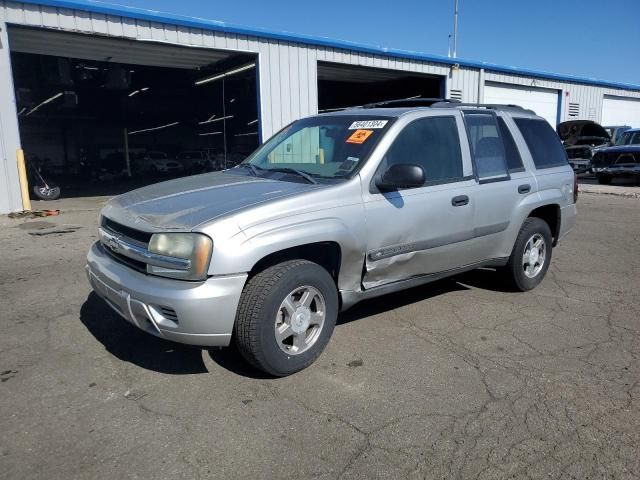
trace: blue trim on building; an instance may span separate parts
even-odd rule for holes
[[[461,66],[478,69],[483,68],[487,71],[504,73],[565,82],[570,82],[626,90],[640,91],[640,85],[600,80],[591,78],[550,73],[509,66],[503,66],[490,63],[466,60],[422,53],[367,45],[343,40],[334,40],[322,37],[238,26],[217,21],[165,13],[133,7],[112,4],[91,0],[21,0],[21,3],[86,11],[100,14],[133,18],[139,20],[229,33],[331,48],[347,49],[363,53],[388,56],[405,59],[451,65],[457,64]]]

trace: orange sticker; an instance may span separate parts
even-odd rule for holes
[[[367,130],[357,129],[346,141],[346,143],[358,144],[362,144],[375,132],[372,130]]]

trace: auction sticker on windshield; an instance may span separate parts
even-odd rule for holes
[[[366,129],[383,129],[388,122],[388,120],[367,120],[365,121],[355,121],[349,126],[349,130]]]
[[[347,137],[346,143],[358,144],[362,144],[374,133],[373,130],[362,130],[358,129],[348,139]]]

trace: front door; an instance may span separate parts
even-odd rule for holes
[[[469,245],[473,230],[473,210],[468,191],[475,185],[466,148],[461,148],[459,130],[463,128],[462,118],[458,112],[445,115],[436,115],[417,119],[405,126],[388,149],[375,175],[381,175],[390,165],[407,163],[422,165],[427,180],[424,186],[390,192],[381,192],[373,186],[365,186],[363,194],[367,229],[367,248],[363,285],[365,289],[418,276],[450,270],[468,264],[470,257]]]

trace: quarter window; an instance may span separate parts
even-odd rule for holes
[[[535,165],[537,169],[556,167],[568,164],[566,153],[557,134],[546,121],[526,118],[515,118],[514,120],[522,134],[533,159]]]
[[[519,152],[514,140],[503,118],[499,117],[497,118],[501,138],[502,136],[505,152],[507,167],[510,172],[523,170],[523,163]]]
[[[416,120],[405,127],[388,150],[385,158],[386,166],[405,163],[421,165],[424,170],[427,183],[435,183],[453,181],[463,178],[463,163],[457,126],[455,117],[451,116],[433,117]]]

